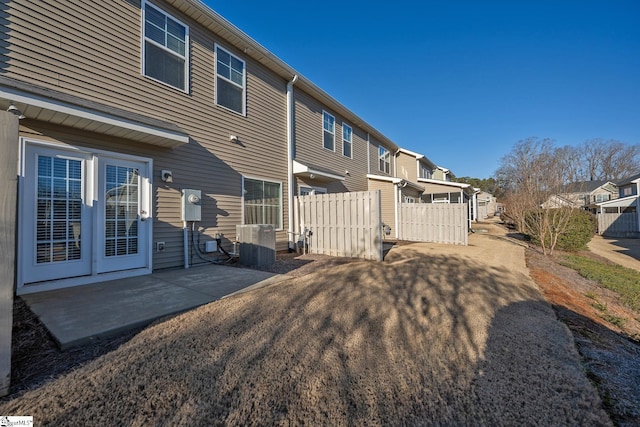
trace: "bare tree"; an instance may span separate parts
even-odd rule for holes
[[[640,145],[631,145],[615,140],[604,140],[600,138],[588,140],[574,150],[581,159],[580,163],[584,180],[618,181],[629,176],[636,174],[640,171]]]
[[[540,243],[544,254],[552,253],[560,235],[566,231],[571,215],[578,204],[570,203],[544,207],[553,198],[562,193],[565,185],[574,180],[577,174],[577,168],[570,165],[574,155],[566,148],[559,149],[555,148],[551,139],[528,138],[515,144],[511,151],[501,159],[501,164],[496,174],[499,181],[506,185],[508,193],[505,202],[507,211],[513,220],[518,230],[531,236]]]

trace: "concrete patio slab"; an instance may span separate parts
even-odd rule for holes
[[[164,271],[145,276],[141,276],[21,296],[30,308],[40,319],[63,349],[77,345],[97,337],[107,336],[148,324],[161,317],[182,312],[236,293],[245,291],[287,279],[288,276],[248,269],[217,265],[205,265],[184,269]]]

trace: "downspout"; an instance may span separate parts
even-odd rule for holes
[[[370,141],[370,135],[367,131],[367,154],[368,170],[368,174],[371,174],[370,157],[370,150],[371,146]]]
[[[294,140],[295,126],[294,119],[295,107],[293,87],[298,79],[298,75],[294,75],[291,80],[287,83],[286,88],[287,118],[287,150],[288,160],[287,164],[288,200],[288,246],[289,250],[294,249],[294,221],[293,214],[294,192],[293,162],[294,152]]]
[[[399,223],[399,202],[398,202],[401,192],[399,185],[395,184],[393,185],[394,189],[394,198],[395,220],[395,235],[396,239],[399,239],[399,229],[398,231]]]
[[[474,210],[474,221],[478,222],[479,220],[478,211],[479,207],[478,206],[478,201],[477,194],[474,190],[473,196]]]
[[[188,269],[189,267],[189,258],[188,231],[188,225],[187,221],[183,221],[183,240],[184,262],[184,269]]]

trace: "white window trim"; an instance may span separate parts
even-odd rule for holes
[[[143,0],[142,7],[141,38],[141,51],[142,55],[141,60],[141,73],[144,77],[164,85],[175,90],[185,93],[189,93],[190,85],[190,43],[189,26],[149,1]],[[184,57],[185,65],[185,74],[184,88],[179,88],[150,76],[145,74],[146,41],[145,30],[146,9],[147,5],[152,7],[185,27],[185,53]],[[177,53],[159,44],[153,40],[148,39],[148,42],[168,52],[177,57],[181,57]]]
[[[247,104],[247,69],[246,62],[241,58],[233,53],[229,50],[214,42],[214,99],[215,105],[223,109],[242,116],[246,118]],[[219,77],[232,84],[237,86],[237,83],[231,81],[224,77],[217,74],[217,68],[218,60],[217,56],[218,48],[244,64],[243,65],[243,76],[242,99],[242,112],[239,112],[218,103],[218,79]]]
[[[353,128],[349,125],[344,122],[343,121],[341,125],[342,129],[342,132],[343,156],[349,158],[353,159]],[[345,153],[345,145],[346,147],[345,141],[349,143],[350,149],[350,154],[348,157]],[[350,131],[350,140],[346,140],[345,137],[345,130],[347,127]]]
[[[385,147],[381,145],[378,145],[378,167],[381,172],[391,175],[391,152]],[[381,168],[380,164],[380,160],[383,160],[383,156],[386,157],[388,156],[388,161],[384,161],[386,162],[384,163],[389,165],[389,170],[387,171]],[[385,154],[381,154],[380,151],[381,149],[385,150]]]
[[[335,126],[336,128],[336,123],[335,116],[334,116],[324,109],[322,112],[322,145],[324,149],[330,151],[335,152],[336,150],[336,131]],[[332,134],[333,138],[333,149],[330,149],[324,146],[324,131],[325,133],[324,124],[324,118],[325,114],[332,118],[333,120],[333,130]]]
[[[245,179],[249,179],[279,184],[280,186],[280,206],[279,213],[280,227],[275,229],[275,231],[284,231],[284,224],[283,211],[284,207],[283,186],[283,182],[275,180],[259,177],[247,175],[242,175],[241,195],[241,220],[243,225],[245,225],[245,200],[244,196],[245,192]]]
[[[298,195],[300,195],[302,190],[303,189],[307,189],[312,191],[316,193],[317,194],[328,194],[327,190],[326,188],[313,186],[307,185],[299,185],[298,188]]]

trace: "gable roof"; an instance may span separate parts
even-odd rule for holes
[[[427,165],[433,169],[437,168],[437,165],[430,160],[426,155],[422,154],[400,147],[397,152],[407,154],[407,155],[415,157],[418,161],[423,163]]]
[[[624,179],[618,182],[617,185],[620,186],[626,185],[637,182],[640,180],[640,173],[639,173]]]
[[[562,187],[562,191],[566,193],[575,193],[580,192],[582,193],[587,192],[591,192],[595,190],[608,184],[616,185],[612,182],[608,181],[595,180],[593,181],[583,181],[570,183]]]

